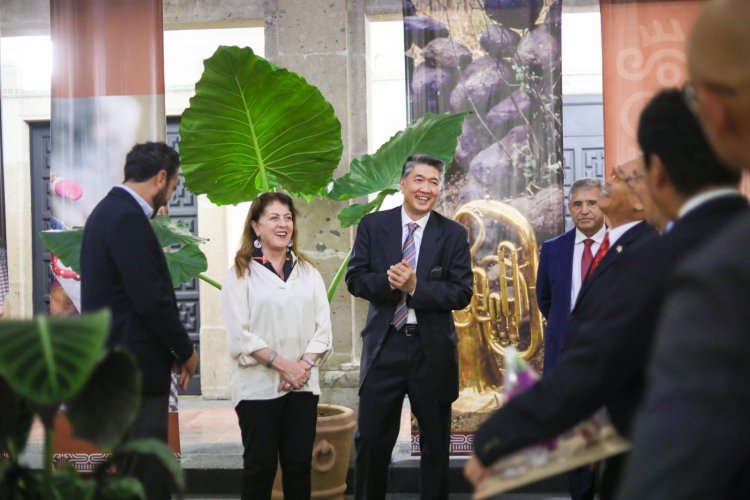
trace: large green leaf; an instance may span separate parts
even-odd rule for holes
[[[174,484],[179,491],[183,491],[185,487],[185,479],[184,474],[177,461],[172,450],[163,442],[153,438],[140,439],[127,441],[115,449],[112,458],[116,461],[120,456],[133,454],[150,455],[159,460],[164,467],[166,467]]]
[[[398,191],[394,189],[387,189],[382,191],[371,201],[365,204],[353,204],[344,208],[339,212],[338,217],[341,227],[348,227],[359,223],[359,222],[363,216],[375,210],[381,206],[386,196],[393,194]]]
[[[438,115],[427,113],[410,126],[396,134],[384,144],[372,155],[365,155],[360,159],[356,159],[351,162],[348,173],[335,180],[327,196],[336,200],[345,200],[380,192],[386,189],[398,190],[401,170],[407,157],[415,153],[429,154],[447,163],[452,161],[466,113],[451,115]]]
[[[194,194],[206,193],[212,202],[221,205],[253,200],[258,193],[279,187],[294,193],[316,193],[330,181],[342,154],[341,126],[331,106],[317,89],[295,73],[279,68],[253,53],[252,49],[221,46],[204,64],[204,72],[195,87],[195,95],[182,115],[180,127],[180,154],[186,184]]]
[[[190,281],[199,274],[207,270],[207,260],[204,253],[199,249],[197,245],[187,245],[175,252],[166,252],[165,255],[171,278],[172,284],[175,288]]]
[[[162,247],[168,247],[174,245],[190,245],[188,244],[198,245],[207,241],[206,239],[192,234],[188,226],[178,221],[174,221],[167,215],[160,215],[151,220],[151,225]]]
[[[131,353],[121,348],[117,348],[107,353],[106,357],[100,362],[84,387],[76,396],[67,403],[67,415],[75,436],[90,441],[107,452],[119,442],[134,420],[140,403],[140,375],[136,361]]]
[[[54,253],[65,265],[80,274],[80,252],[83,234],[83,228],[78,227],[67,230],[47,230],[39,233],[40,238],[50,252]]]
[[[55,318],[39,316],[32,320],[12,320],[0,322],[0,377],[4,378],[14,391],[30,401],[40,405],[51,405],[69,399],[80,391],[102,356],[110,325],[110,313],[106,310],[75,317]]]
[[[162,247],[182,247],[175,251],[165,253],[166,258],[173,286],[176,287],[191,280],[207,269],[207,258],[197,245],[203,243],[207,240],[190,233],[186,225],[171,220],[169,216],[157,216],[151,220],[151,224]],[[82,242],[83,228],[76,228],[69,230],[50,230],[39,232],[40,237],[49,251],[56,254],[63,264],[80,274],[80,251]]]

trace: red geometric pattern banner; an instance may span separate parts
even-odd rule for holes
[[[600,0],[602,40],[605,161],[607,171],[640,155],[636,139],[637,120],[643,107],[658,90],[668,87],[680,87],[687,79],[685,49],[687,37],[703,1],[698,0],[642,1]]]

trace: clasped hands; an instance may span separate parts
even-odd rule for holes
[[[417,280],[415,271],[406,260],[403,260],[398,263],[391,266],[387,271],[388,280],[391,287],[406,293],[412,293],[415,289],[417,284]]]
[[[277,392],[297,390],[302,389],[309,379],[312,367],[302,360],[293,361],[285,359],[281,360],[277,356],[277,363],[281,361],[278,368],[281,375],[281,380],[277,388]]]

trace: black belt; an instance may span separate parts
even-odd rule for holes
[[[408,337],[414,336],[418,336],[420,334],[419,330],[419,326],[416,324],[407,324],[397,331],[393,325],[390,326],[398,333]]]

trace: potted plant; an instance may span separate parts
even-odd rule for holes
[[[146,498],[138,479],[107,473],[112,463],[125,453],[154,454],[165,464],[179,490],[184,490],[184,478],[171,451],[165,444],[153,439],[122,442],[123,436],[134,420],[140,397],[140,378],[135,361],[130,353],[121,349],[105,349],[110,322],[110,312],[104,311],[76,317],[64,318],[37,317],[31,320],[11,320],[0,323],[0,421],[0,498],[96,498],[105,499]],[[109,462],[102,463],[91,475],[80,476],[70,464],[53,471],[53,445],[55,438],[55,419],[63,404],[74,435],[112,454]],[[34,417],[38,417],[44,429],[43,467],[41,471],[32,469],[19,460],[28,440]]]

